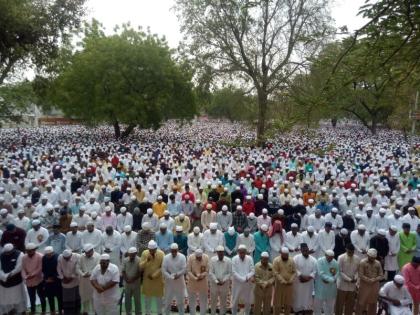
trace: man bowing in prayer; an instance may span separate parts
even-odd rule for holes
[[[253,300],[254,274],[255,273],[254,264],[253,260],[251,256],[247,255],[247,249],[245,245],[240,245],[238,248],[238,254],[232,258],[232,273],[233,277],[232,286],[232,314],[236,315],[238,311],[238,307],[239,301],[245,305],[245,314],[248,315],[250,314],[252,301]]]
[[[21,274],[22,266],[23,253],[14,248],[14,247],[10,242],[4,245],[2,253],[0,256],[0,310],[1,314],[25,314],[27,304],[25,288]]]
[[[186,289],[185,277],[187,265],[186,262],[186,257],[182,254],[178,252],[178,246],[175,242],[170,245],[170,253],[165,256],[162,263],[162,271],[165,281],[165,314],[169,315],[171,311],[172,302],[175,297],[179,314],[184,315],[184,300]]]
[[[316,273],[316,266],[317,260],[313,257],[309,255],[309,249],[306,243],[303,243],[300,245],[301,253],[294,257],[297,275],[293,288],[293,309],[296,314],[308,314],[312,313],[313,306],[313,302],[312,293],[314,289],[314,281]]]
[[[338,274],[338,269],[339,269],[337,261],[334,258],[334,251],[330,250],[327,250],[324,257],[319,258],[317,262],[317,273],[315,283],[315,290],[314,313],[316,315],[320,315],[324,309],[324,315],[332,315],[334,312],[334,305],[337,293],[337,289],[336,282]]]
[[[380,290],[379,294],[387,303],[389,307],[389,315],[411,315],[410,304],[412,303],[412,299],[408,290],[404,285],[404,277],[400,275],[395,275],[394,280],[386,283]]]

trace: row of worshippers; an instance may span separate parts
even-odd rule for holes
[[[185,314],[185,298],[188,297],[188,309],[191,314],[196,314],[197,305],[201,315],[208,312],[208,297],[210,291],[210,310],[212,314],[226,314],[230,295],[232,314],[236,314],[242,304],[246,314],[270,314],[310,313],[330,315],[375,314],[379,296],[389,305],[389,315],[418,315],[420,299],[420,257],[415,257],[402,268],[401,272],[381,287],[381,282],[385,276],[375,248],[368,249],[366,258],[359,258],[355,253],[355,247],[350,243],[346,245],[346,251],[335,260],[333,250],[328,250],[318,259],[311,256],[307,243],[300,243],[300,253],[292,257],[288,248],[283,246],[280,254],[271,264],[269,252],[261,252],[261,260],[255,265],[245,245],[239,246],[237,254],[230,258],[225,255],[225,248],[220,245],[215,249],[215,255],[211,258],[199,248],[187,256],[179,252],[179,245],[171,243],[169,253],[165,254],[152,239],[139,257],[136,247],[130,247],[120,269],[111,263],[109,255],[96,253],[92,244],[85,244],[83,254],[72,253],[69,249],[58,255],[50,245],[42,255],[33,243],[28,244],[24,254],[10,243],[6,244],[0,258],[0,293],[2,297],[0,304],[0,315],[11,312],[24,313],[26,309],[26,289],[30,298],[31,312],[35,311],[36,294],[41,302],[41,311],[45,313],[47,299],[52,313],[59,312],[66,314],[88,314],[93,311],[98,315],[117,314],[120,296],[118,285],[122,275],[125,289],[125,309],[127,314],[132,314],[132,303],[134,299],[134,314],[142,314],[140,294],[144,294],[145,314],[152,315],[152,303],[154,299],[156,314],[170,314],[175,299],[178,314]],[[56,309],[55,300],[59,303]]]

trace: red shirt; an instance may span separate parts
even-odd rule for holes
[[[252,212],[256,211],[255,210],[255,206],[253,201],[245,201],[243,204],[242,208],[244,213],[246,213],[248,215]]]

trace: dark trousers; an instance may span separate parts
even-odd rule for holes
[[[393,281],[394,278],[396,274],[396,271],[387,271],[387,281]]]
[[[55,298],[57,298],[58,306],[58,312],[61,313],[63,308],[62,303],[62,287],[60,281],[55,281],[57,282],[49,283],[45,282],[45,295],[48,300],[49,305],[50,309],[50,312],[54,312],[56,311],[55,306]]]
[[[27,287],[28,294],[29,296],[31,308],[31,312],[35,314],[36,308],[36,295],[37,293],[41,303],[41,308],[42,312],[46,312],[46,301],[45,296],[44,285],[42,282],[36,286],[32,287]]]

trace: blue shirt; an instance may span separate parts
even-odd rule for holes
[[[173,242],[174,244],[174,238],[172,232],[168,231],[167,230],[165,234],[163,234],[160,232],[156,233],[155,237],[158,246],[164,253],[168,253],[170,249],[170,246]]]
[[[331,299],[336,297],[337,291],[337,287],[336,282],[338,275],[338,262],[334,259],[330,262],[327,261],[326,257],[318,258],[317,265],[317,271],[315,281],[315,298],[322,299]]]
[[[52,246],[54,250],[54,254],[55,253],[59,255],[66,249],[65,247],[65,243],[66,239],[64,234],[60,233],[58,234],[50,234],[45,244],[45,248],[47,246]]]

